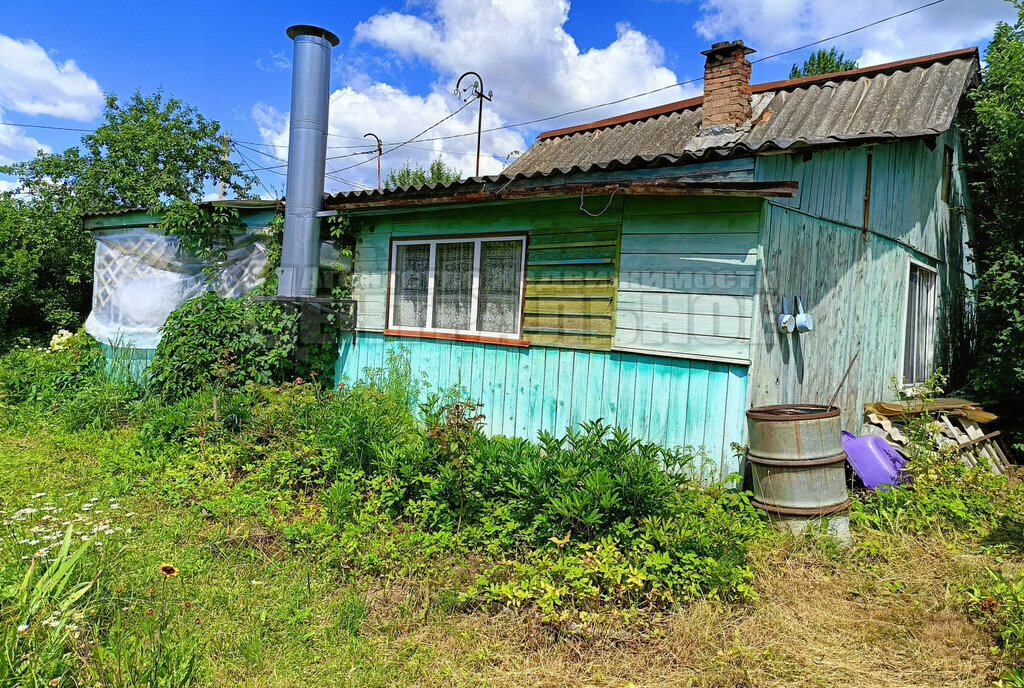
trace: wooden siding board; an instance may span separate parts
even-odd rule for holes
[[[614,354],[605,355],[602,403],[599,415],[607,424],[617,427],[619,425],[618,418],[619,388],[621,377],[620,364],[621,354]]]
[[[526,349],[455,341],[437,341],[369,334],[361,335],[353,347],[349,338],[339,343],[339,379],[368,380],[372,371],[386,366],[389,352],[407,352],[414,379],[429,376],[447,356],[447,374],[431,381],[435,389],[453,387],[461,379],[470,396],[484,403],[486,433],[514,435],[535,442],[541,429],[560,434],[582,422],[603,419],[607,424],[622,427],[639,438],[672,447],[703,444],[706,436],[714,442],[707,449],[724,455],[713,457],[715,465],[728,460],[724,453],[736,430],[724,425],[736,399],[745,396],[743,366],[718,366],[732,375],[724,385],[709,384],[709,364],[662,357],[619,352],[577,351],[544,347]],[[421,400],[431,391],[423,387]]]
[[[708,402],[707,398],[709,371],[710,364],[702,361],[692,361],[689,366],[690,373],[688,383],[686,417],[686,441],[688,445],[695,447],[703,447],[705,443],[704,431]],[[701,476],[707,474],[702,465],[701,470]]]
[[[637,270],[633,271],[622,271],[619,276],[619,296],[630,291],[649,293],[708,294],[717,294],[731,296],[752,296],[754,293],[756,274],[740,274],[690,273],[671,271],[652,271]]]
[[[962,253],[956,251],[956,267],[947,266],[945,248],[952,234],[959,245],[967,231],[962,225],[951,229],[949,210],[938,196],[944,141],[958,142],[955,131],[940,136],[932,150],[920,139],[814,154],[819,176],[828,175],[831,185],[817,186],[805,173],[800,210],[821,215],[820,220],[784,209],[792,202],[776,198],[768,202],[761,233],[767,283],[758,286],[750,375],[746,383],[749,405],[804,402],[823,403],[831,396],[855,354],[860,355],[839,397],[845,430],[860,431],[864,402],[892,398],[890,378],[900,376],[907,264],[911,255],[939,267],[940,277],[956,274],[950,281],[964,285]],[[815,316],[815,331],[805,335],[782,336],[775,333],[772,314],[777,312],[781,294],[802,296],[805,308]],[[799,168],[798,155],[759,156],[754,177],[761,181],[784,178],[786,168]],[[862,231],[868,150],[872,157],[869,233]],[[940,310],[959,308],[940,290]]]
[[[665,445],[669,447],[681,447],[685,448],[694,444],[687,431],[688,392],[691,374],[691,365],[689,361],[680,359],[671,360],[667,373],[670,380],[667,387],[655,392],[665,394],[667,405],[666,427],[665,432],[666,437]]]
[[[680,356],[693,355],[697,352],[710,358],[719,358],[734,361],[745,361],[750,359],[750,341],[746,339],[683,334],[667,334],[659,332],[621,328],[616,328],[616,347],[645,350],[649,353],[675,354]]]
[[[543,348],[545,359],[544,368],[544,381],[542,402],[542,419],[539,428],[551,433],[557,433],[558,404],[560,379],[558,374],[559,370],[559,350]]]
[[[618,329],[631,329],[662,333],[667,336],[673,334],[707,335],[748,340],[751,326],[749,317],[644,311],[620,308],[617,314],[616,325]]]
[[[650,437],[650,418],[653,395],[654,365],[650,356],[641,355],[637,357],[634,395],[633,418],[630,426],[636,434],[645,437]]]
[[[508,360],[505,366],[505,382],[504,419],[503,428],[505,434],[515,436],[518,432],[517,415],[522,395],[519,385],[519,380],[521,369],[521,352],[506,352]]]
[[[705,401],[706,406],[705,410],[703,434],[704,435],[703,446],[710,460],[715,461],[710,468],[709,477],[714,480],[720,480],[723,463],[721,459],[724,455],[726,423],[722,422],[728,417],[726,413],[726,404],[721,404],[722,400],[727,400],[729,364],[710,363],[708,367],[708,383]]]
[[[749,318],[753,313],[754,297],[749,295],[736,296],[732,298],[716,298],[723,295],[637,291],[622,289],[618,296],[618,308],[622,311],[635,311],[655,313],[730,316]]]

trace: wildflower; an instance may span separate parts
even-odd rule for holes
[[[62,678],[58,677],[51,680],[50,680],[48,685],[53,686],[58,686]]]
[[[186,601],[185,603],[184,601],[184,607],[187,608],[191,608],[193,605],[194,604],[190,601]]]
[[[151,586],[148,590],[148,594],[151,596],[155,594],[155,589],[152,587]]]
[[[23,633],[28,631],[29,626],[26,624],[20,624],[17,628],[17,632],[19,633]]]
[[[115,588],[115,592],[119,594],[124,592],[124,586],[120,586],[120,585]]]
[[[194,622],[196,624],[194,625],[199,625],[202,623],[201,618],[197,617]]]
[[[163,563],[159,568],[160,572],[167,578],[173,577],[178,575],[179,571],[171,564],[167,563]]]
[[[146,611],[146,615],[151,616],[154,614],[155,610],[152,608],[148,608]]]
[[[304,382],[303,378],[299,377],[296,377],[295,379],[295,383],[296,385],[300,385],[304,384]]]
[[[251,585],[256,586],[263,585],[263,581],[255,580],[251,580],[250,583]]]

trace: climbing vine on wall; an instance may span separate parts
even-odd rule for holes
[[[245,226],[242,222],[237,208],[219,206],[201,205],[186,201],[174,201],[160,208],[164,216],[158,227],[167,235],[173,235],[178,239],[180,248],[196,256],[203,265],[203,270],[210,282],[215,283],[219,276],[221,265],[227,257],[227,250],[233,246],[235,237],[245,231]]]

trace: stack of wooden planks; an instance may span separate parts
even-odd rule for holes
[[[919,402],[907,404],[880,402],[864,404],[868,421],[862,429],[862,434],[873,434],[881,436],[898,448],[908,446],[909,440],[903,432],[901,419],[909,415],[919,414],[926,410],[936,418],[935,437],[943,444],[958,449],[961,459],[966,465],[976,466],[981,459],[997,474],[1006,474],[1013,465],[1001,440],[1000,430],[986,431],[982,426],[998,420],[997,416],[985,411],[981,406],[967,400],[956,398],[934,399],[925,409]]]

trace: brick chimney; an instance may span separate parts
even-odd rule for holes
[[[745,56],[756,51],[745,46],[742,40],[714,43],[710,49],[702,52],[706,57],[704,81],[704,97],[702,109],[702,129],[735,126],[745,122],[751,115],[751,92],[750,88],[751,64]]]

